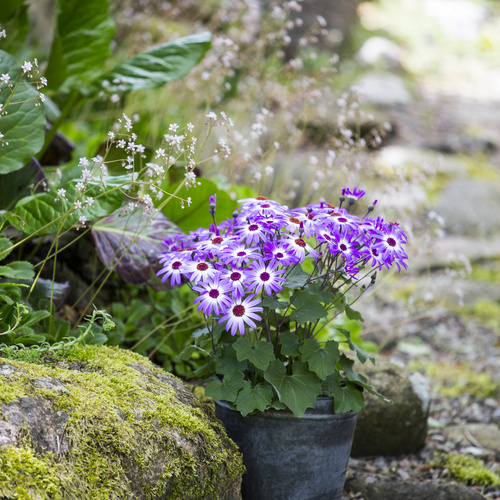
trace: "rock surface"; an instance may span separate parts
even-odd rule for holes
[[[212,407],[202,403],[179,381],[137,354],[115,348],[88,346],[67,353],[64,360],[32,364],[2,359],[0,365],[0,395],[2,419],[0,423],[0,498],[17,498],[81,500],[91,499],[239,499],[243,469],[241,456],[215,417]]]
[[[358,371],[366,376],[376,390],[393,401],[392,405],[370,394],[365,395],[365,408],[359,413],[356,428],[351,455],[355,457],[377,455],[394,455],[413,452],[419,449],[424,445],[427,433],[427,421],[430,405],[430,390],[426,379],[418,372],[412,372],[386,360],[378,356],[376,366],[369,363],[357,367]]]
[[[481,494],[459,484],[439,484],[378,478],[370,475],[360,474],[356,477],[350,478],[346,481],[346,491],[354,493],[361,493],[364,500],[445,500],[483,500],[484,498]]]

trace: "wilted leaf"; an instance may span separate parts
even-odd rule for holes
[[[166,249],[162,243],[168,234],[181,231],[160,212],[156,212],[152,217],[141,209],[137,209],[133,212],[127,214],[119,210],[94,224],[91,231],[96,247],[97,253],[102,263],[109,269],[114,269],[125,282],[133,284],[149,284],[154,269],[159,269],[158,260],[158,252]]]

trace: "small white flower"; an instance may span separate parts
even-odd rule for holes
[[[265,174],[266,176],[270,176],[273,175],[274,171],[274,168],[272,166],[268,165],[269,166],[266,166],[264,170],[265,170]]]
[[[93,197],[88,197],[85,202],[85,204],[89,207],[93,206],[93,205],[95,201]]]
[[[0,79],[1,84],[5,84],[4,83],[8,85],[10,84],[10,76],[7,72],[7,74],[2,74],[2,77]]]
[[[217,114],[215,112],[211,111],[206,115],[206,117],[207,119],[215,121],[217,120]]]
[[[29,74],[32,69],[32,63],[27,61],[26,60],[22,66],[23,72],[24,74],[28,73]]]
[[[78,191],[82,191],[85,187],[85,184],[83,182],[79,182],[75,185],[75,189]]]
[[[58,188],[57,194],[56,201],[60,199],[65,200],[67,200],[66,195],[66,191],[64,188],[60,188],[59,190]]]
[[[186,126],[190,133],[191,132],[192,132],[194,128],[194,126],[190,121]]]
[[[79,217],[78,224],[79,222],[77,229],[80,228],[85,228],[86,226],[87,220],[86,216],[83,215]]]

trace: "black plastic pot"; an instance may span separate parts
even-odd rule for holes
[[[307,410],[303,417],[297,418],[292,413],[281,411],[269,411],[258,413],[244,417],[239,413],[230,409],[226,402],[215,402],[216,416],[223,422],[228,434],[240,449],[247,472],[243,477],[242,490],[243,500],[341,500],[356,422],[357,415],[351,412],[346,414],[333,414],[333,400],[329,398],[318,398],[315,409]]]

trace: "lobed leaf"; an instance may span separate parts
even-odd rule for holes
[[[309,369],[315,373],[322,380],[324,380],[335,371],[336,365],[340,358],[338,343],[332,340],[326,342],[323,348],[321,348],[320,343],[315,339],[306,339],[303,345],[299,349],[302,355],[302,360],[308,363]]]
[[[25,280],[32,279],[35,274],[33,266],[31,263],[23,261],[16,261],[6,265],[0,266],[0,277],[3,277],[11,279],[16,279]]]
[[[243,388],[238,393],[235,403],[236,408],[244,417],[249,414],[259,411],[263,411],[267,409],[271,403],[273,398],[273,390],[268,385],[258,384],[254,387],[247,381],[243,381]]]
[[[324,306],[318,301],[316,296],[312,295],[306,290],[300,292],[293,302],[292,306],[293,310],[290,315],[290,318],[300,324],[304,324],[308,322],[314,322],[320,319],[328,316],[328,312]]]
[[[272,345],[268,341],[258,340],[253,344],[247,337],[239,337],[233,344],[233,348],[236,352],[237,361],[244,361],[246,360],[253,364],[258,369],[264,370],[270,365],[268,364],[276,359],[274,354]]]
[[[207,385],[205,389],[205,394],[207,397],[211,397],[215,400],[222,401],[234,402],[240,389],[243,387],[243,373],[239,372],[235,372],[229,375],[226,375],[222,381],[218,379],[214,380]]]

